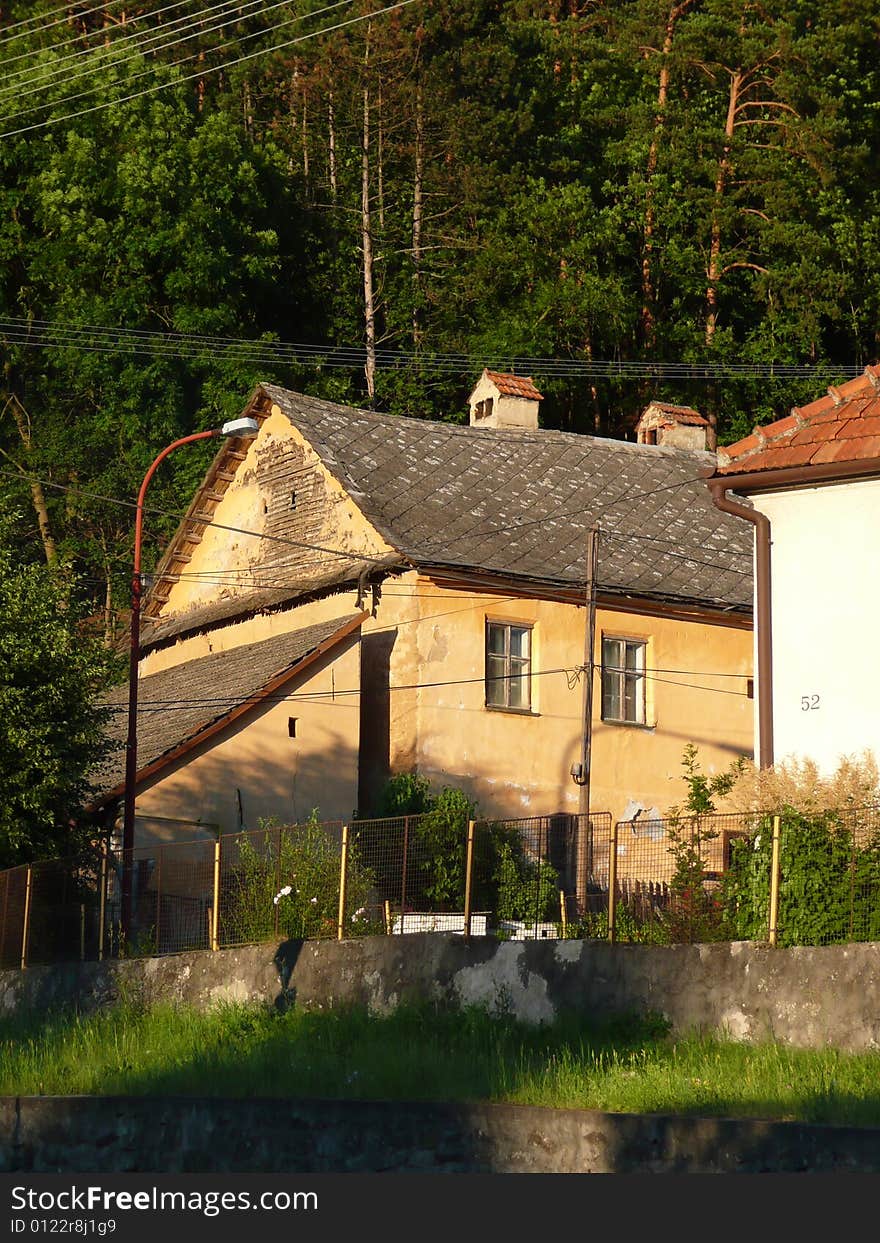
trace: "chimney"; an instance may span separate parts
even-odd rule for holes
[[[707,450],[708,420],[693,408],[654,401],[647,406],[636,425],[636,436],[638,444],[665,445],[692,450]]]
[[[496,372],[485,369],[469,398],[470,426],[524,430],[538,430],[539,424],[538,419],[539,403],[543,398],[536,388],[531,378]]]

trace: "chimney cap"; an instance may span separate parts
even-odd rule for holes
[[[519,376],[512,373],[497,372],[486,368],[483,372],[483,376],[492,382],[503,396],[519,398],[532,401],[543,401],[543,396],[536,388],[531,376]]]

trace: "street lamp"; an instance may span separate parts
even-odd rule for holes
[[[123,935],[128,939],[132,912],[132,882],[137,763],[137,721],[138,679],[140,656],[140,615],[142,588],[141,561],[144,503],[147,488],[160,463],[176,448],[200,440],[223,437],[252,437],[259,431],[259,423],[253,418],[240,418],[225,423],[221,428],[203,431],[180,438],[169,445],[158,454],[146,472],[138,494],[136,511],[131,600],[129,689],[122,851],[123,855],[121,909],[121,923]]]

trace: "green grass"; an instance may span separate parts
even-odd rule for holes
[[[403,1007],[389,1017],[370,1016],[362,1009],[273,1011],[256,1007],[224,1006],[207,1013],[172,1006],[147,1010],[131,1004],[121,1004],[90,1015],[19,1016],[0,1020],[0,1094],[139,1094],[471,1101],[484,1100],[626,1112],[657,1112],[768,1118],[880,1126],[880,1054],[797,1050],[770,1043],[749,1045],[702,1037],[671,1038],[658,1020],[629,1018],[598,1025],[570,1018],[536,1029],[474,1009],[455,1012]]]

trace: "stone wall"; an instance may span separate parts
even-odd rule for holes
[[[880,1172],[880,1130],[759,1121],[604,1114],[593,1111],[506,1105],[131,1097],[0,1097],[0,1173],[26,1172],[307,1173],[337,1172],[510,1173],[649,1173]]]
[[[598,1016],[616,1012],[651,1011],[665,1015],[675,1030],[725,1031],[740,1041],[771,1037],[794,1046],[862,1050],[880,1047],[880,944],[774,949],[751,943],[661,947],[574,941],[504,942],[476,937],[469,943],[454,935],[420,934],[336,942],[296,942],[119,962],[72,964],[0,972],[0,1010],[55,1007],[72,1002],[91,1008],[127,992],[148,1002],[178,1001],[204,1007],[220,1000],[331,1005],[353,1001],[385,1013],[406,999],[507,1007],[527,1022],[549,1021],[562,1009]]]

